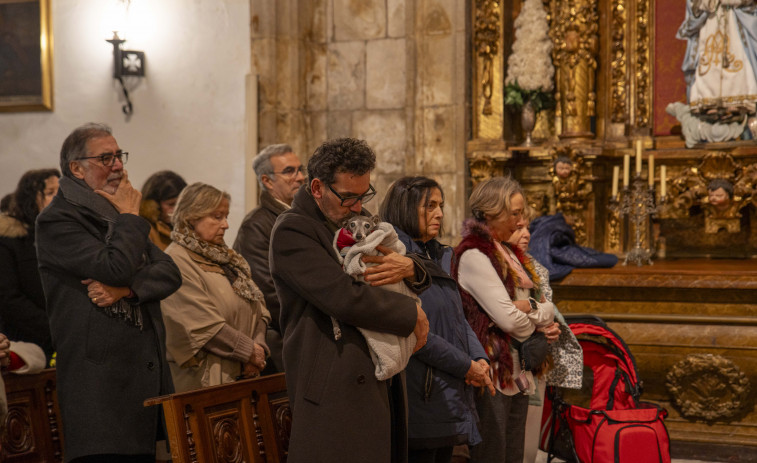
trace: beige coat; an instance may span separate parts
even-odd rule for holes
[[[165,251],[174,261],[180,270],[183,282],[179,290],[161,302],[161,308],[166,330],[167,355],[176,391],[179,392],[232,382],[242,373],[242,364],[238,361],[219,357],[203,349],[206,343],[218,333],[225,324],[251,338],[254,342],[265,346],[265,332],[270,316],[262,299],[251,303],[242,298],[235,293],[220,266],[173,242]]]

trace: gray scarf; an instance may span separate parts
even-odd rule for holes
[[[60,180],[60,190],[62,190],[64,199],[75,206],[89,210],[102,221],[107,223],[108,228],[105,238],[105,244],[109,243],[113,233],[113,228],[119,215],[119,213],[108,200],[97,194],[81,179],[64,176]],[[139,304],[132,305],[123,298],[112,305],[105,307],[94,306],[110,317],[119,319],[142,330],[143,326],[142,315]]]

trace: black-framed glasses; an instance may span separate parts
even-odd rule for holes
[[[287,177],[291,177],[296,175],[297,173],[301,173],[305,176],[305,167],[302,165],[298,166],[300,167],[295,167],[291,166],[284,168],[282,171],[278,172],[271,172],[274,174],[279,174]]]
[[[369,190],[361,195],[344,197],[334,190],[330,183],[328,186],[332,193],[336,195],[341,201],[340,205],[344,207],[350,207],[354,205],[359,201],[363,203],[367,203],[374,197],[376,193],[374,187],[369,184]]]
[[[74,160],[80,160],[97,159],[101,162],[103,166],[108,167],[112,167],[114,164],[116,159],[120,160],[124,166],[127,162],[129,153],[124,151],[119,151],[112,153],[104,153],[97,156],[93,156],[77,158]]]

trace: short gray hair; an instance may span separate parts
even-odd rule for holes
[[[182,229],[184,228],[193,229],[191,223],[212,213],[221,203],[223,199],[230,201],[231,198],[229,194],[205,183],[197,182],[184,188],[179,196],[172,218],[172,221],[175,229]]]
[[[287,144],[276,144],[268,146],[259,152],[253,161],[252,167],[257,177],[259,183],[262,188],[266,188],[262,182],[262,176],[267,175],[271,178],[274,174],[273,167],[270,158],[274,156],[278,156],[294,152],[291,146]]]
[[[60,167],[63,175],[69,177],[74,177],[69,166],[70,162],[87,155],[87,145],[90,140],[107,136],[112,136],[112,129],[107,125],[103,123],[87,123],[73,130],[68,136],[63,143],[60,154]]]

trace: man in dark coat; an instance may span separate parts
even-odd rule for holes
[[[282,339],[279,321],[280,306],[269,267],[269,248],[271,232],[278,215],[290,208],[295,194],[305,180],[302,164],[290,146],[285,144],[274,144],[265,148],[255,158],[252,166],[262,190],[259,206],[255,208],[244,218],[233,246],[234,250],[241,254],[249,263],[253,279],[263,293],[267,309],[271,315],[271,322],[268,326],[266,334],[266,343],[270,350],[270,359],[262,373],[263,375],[283,372]]]
[[[38,259],[53,339],[57,349],[57,387],[62,416],[65,462],[153,462],[157,439],[162,433],[160,407],[143,407],[144,399],[173,392],[170,371],[165,359],[165,331],[158,302],[180,288],[181,276],[173,261],[148,240],[150,224],[139,216],[140,192],[133,188],[123,167],[128,154],[121,151],[109,128],[101,124],[88,124],[74,130],[64,142],[61,151],[61,178],[59,192],[50,205],[38,216],[36,228]]]
[[[293,415],[288,458],[289,463],[348,462],[388,463],[407,461],[407,421],[404,373],[385,381],[377,381],[367,344],[357,327],[404,336],[415,333],[418,340],[416,350],[425,344],[428,331],[428,321],[423,311],[410,297],[376,287],[404,280],[417,292],[425,288],[429,281],[424,269],[412,259],[386,250],[384,256],[363,258],[380,264],[365,271],[366,284],[355,280],[343,271],[332,246],[334,235],[342,219],[362,212],[362,205],[376,194],[370,183],[370,174],[375,165],[375,155],[363,140],[337,139],[326,142],[317,149],[308,164],[309,185],[302,186],[296,194],[291,209],[280,215],[273,230],[270,253],[271,271],[281,304],[280,321],[284,336],[283,354],[288,392]],[[338,326],[333,326],[331,316],[338,321]]]

